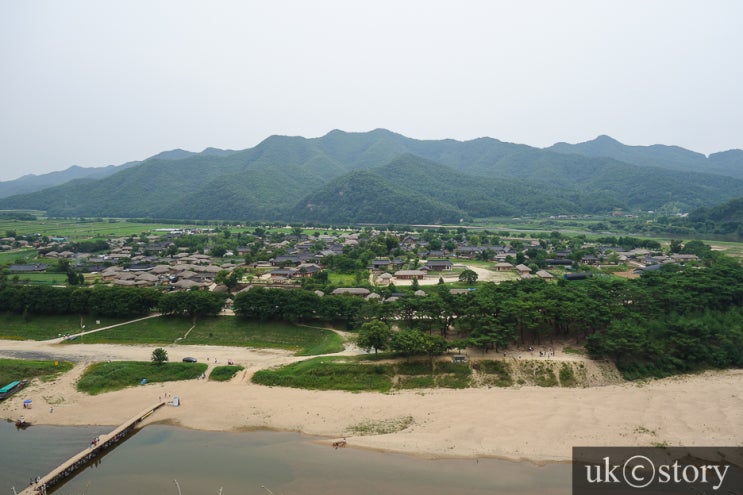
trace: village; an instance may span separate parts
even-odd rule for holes
[[[64,272],[73,285],[110,285],[130,287],[156,287],[166,291],[203,290],[232,293],[255,286],[296,288],[303,287],[375,298],[400,296],[381,289],[411,286],[465,283],[471,285],[476,281],[500,281],[532,278],[574,280],[604,273],[631,279],[670,264],[681,265],[700,261],[696,254],[657,243],[630,238],[618,238],[623,245],[609,244],[582,236],[570,237],[557,233],[514,236],[488,232],[441,228],[405,232],[371,229],[321,231],[310,228],[272,229],[259,227],[250,232],[233,233],[229,230],[195,229],[163,229],[128,237],[112,237],[102,241],[72,242],[63,237],[31,236],[5,237],[0,240],[0,250],[35,248],[36,256],[24,263],[10,263],[6,271],[8,281],[34,285],[34,277],[41,273]],[[461,291],[467,287],[452,286],[452,290]]]

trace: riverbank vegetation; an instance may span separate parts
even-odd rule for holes
[[[239,365],[229,365],[225,366],[218,366],[213,369],[207,378],[211,381],[228,381],[232,379],[236,374],[244,369],[244,367]]]
[[[199,378],[207,369],[207,365],[199,363],[180,363],[180,362],[157,364],[150,362],[116,362],[101,362],[90,365],[85,371],[77,383],[77,390],[92,395],[118,390],[133,386],[139,386],[144,379],[148,383],[155,383],[175,381]]]
[[[587,363],[558,361],[543,359],[485,359],[468,362],[453,362],[447,359],[425,360],[415,359],[398,360],[396,355],[386,355],[370,359],[364,356],[350,357],[319,357],[255,373],[252,379],[255,384],[319,390],[330,390],[391,392],[397,390],[432,388],[505,387],[527,385],[545,387],[582,387],[613,382],[617,379],[616,374],[596,364],[589,374]],[[384,356],[383,362],[377,359]]]
[[[73,367],[72,363],[63,361],[10,359],[0,358],[0,387],[13,381],[28,380],[35,378],[45,381],[53,379],[60,374],[70,371]]]

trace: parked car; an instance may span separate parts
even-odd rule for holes
[[[196,363],[197,361],[197,359],[193,357],[184,357],[182,361],[188,363]]]

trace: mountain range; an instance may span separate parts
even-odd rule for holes
[[[627,146],[607,136],[574,145],[561,143],[542,149],[485,137],[468,141],[444,140],[416,140],[380,128],[371,132],[351,133],[336,130],[318,138],[271,136],[253,148],[238,151],[209,148],[199,153],[176,150],[161,153],[140,162],[132,162],[116,167],[82,169],[78,166],[59,172],[0,183],[0,209],[33,209],[46,211],[48,216],[131,217],[198,219],[310,221],[332,223],[446,223],[475,218],[545,213],[549,214],[655,210],[671,203],[685,210],[711,206],[743,196],[743,150],[732,150],[707,156],[674,146]]]

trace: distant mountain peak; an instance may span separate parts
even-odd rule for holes
[[[622,144],[622,143],[615,139],[607,135],[603,134],[598,136],[591,142],[606,144]]]
[[[154,160],[152,159],[161,160],[179,160],[194,155],[195,153],[185,150],[178,148],[175,149],[161,152],[153,156],[148,158],[147,160]]]

